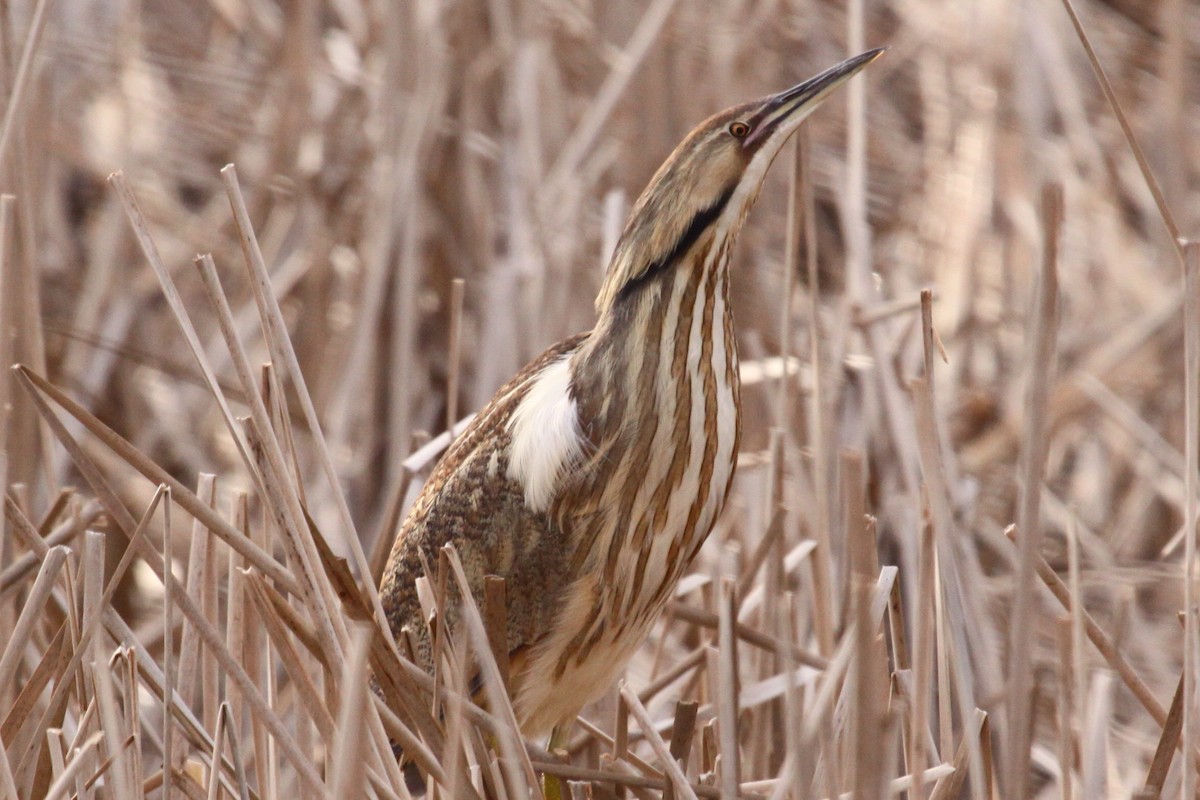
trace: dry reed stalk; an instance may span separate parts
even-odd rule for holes
[[[1007,703],[1008,747],[1005,776],[1005,790],[1024,797],[1027,791],[1034,686],[1032,668],[1033,611],[1036,559],[1042,537],[1040,514],[1041,489],[1047,448],[1046,409],[1049,386],[1053,378],[1058,322],[1058,254],[1063,212],[1062,186],[1051,184],[1044,187],[1042,197],[1043,255],[1036,296],[1032,297],[1033,322],[1028,341],[1029,372],[1026,377],[1026,417],[1022,447],[1022,477],[1017,521],[1020,557],[1015,594],[1008,663],[1009,682]]]
[[[164,584],[169,582],[179,608],[187,619],[195,628],[201,640],[213,653],[224,671],[251,700],[251,704],[264,719],[299,775],[312,789],[319,785],[319,779],[312,767],[305,759],[278,717],[270,711],[267,703],[255,689],[249,677],[225,646],[220,635],[186,591],[181,591],[176,580],[166,568],[160,556],[147,544],[143,542],[140,551],[143,558]],[[120,528],[131,533],[135,527],[129,514],[113,495],[105,480],[81,451],[57,418],[38,394],[32,374],[19,369],[17,374],[44,418],[102,500]],[[200,507],[208,508],[203,502],[197,501]],[[49,386],[43,383],[40,388],[45,389]]]
[[[1080,721],[1078,710],[1082,688],[1086,683],[1086,673],[1084,665],[1085,630],[1083,613],[1082,572],[1078,527],[1073,523],[1068,525],[1067,533],[1068,545],[1068,576],[1071,599],[1069,614],[1070,622],[1070,663],[1060,663],[1060,669],[1070,672],[1067,679],[1071,691],[1067,698],[1069,713],[1064,712],[1063,718],[1067,725],[1072,748],[1070,761],[1059,766],[1068,775],[1078,762]]]
[[[231,651],[243,658],[249,636],[244,591],[244,575],[241,570],[241,559],[235,551],[229,550],[227,554],[225,595],[226,599],[225,632]],[[248,497],[245,492],[235,491],[232,496],[232,503],[230,523],[235,528],[243,531],[244,535],[249,538],[249,518]],[[240,730],[244,724],[243,706],[237,691],[226,691],[226,700],[233,726]]]
[[[173,477],[42,377],[24,367],[15,365],[14,371],[22,385],[30,392],[40,392],[73,417],[127,463],[151,481],[169,487],[176,502],[192,516],[202,521],[207,529],[290,592],[297,593],[300,587],[294,576],[283,568],[258,545],[245,539],[222,518]]]
[[[976,747],[989,755],[992,750],[985,740],[988,728],[987,714],[975,708],[972,720],[972,726],[964,731],[952,765],[953,772],[940,778],[930,796],[930,800],[948,800],[961,794],[966,781],[965,772],[968,766],[972,746]],[[983,782],[990,787],[992,783],[990,773],[983,777]]]
[[[940,751],[944,754],[951,749],[952,724],[951,695],[957,692],[959,705],[959,716],[964,729],[969,723],[969,709],[976,707],[971,688],[972,684],[967,661],[954,661],[956,652],[961,659],[968,652],[966,627],[962,616],[964,591],[955,550],[948,538],[953,526],[953,516],[949,506],[949,492],[929,381],[921,377],[911,382],[923,473],[926,481],[934,533],[934,620],[936,632],[933,636],[937,666]],[[977,800],[986,794],[982,779],[984,756],[978,743],[967,738],[970,761],[971,793]]]
[[[1196,743],[1195,701],[1198,639],[1195,587],[1196,574],[1197,494],[1200,490],[1200,377],[1200,243],[1183,243],[1184,279],[1185,451],[1186,464],[1184,528],[1185,532],[1184,581],[1184,626],[1182,743],[1185,753],[1192,753]],[[1182,764],[1184,796],[1195,795],[1196,777],[1191,758],[1185,758]]]
[[[670,777],[673,788],[683,798],[697,799],[697,795],[665,743],[655,730],[652,722],[645,708],[635,694],[628,686],[623,684],[620,688],[620,693],[631,714],[637,721],[646,737],[662,764],[668,777]],[[724,800],[731,800],[738,796],[737,772],[735,767],[727,767],[722,779],[721,796]]]
[[[332,745],[335,731],[334,720],[325,704],[317,685],[308,671],[301,655],[292,644],[288,634],[288,627],[294,632],[296,628],[287,624],[278,611],[287,605],[278,598],[269,596],[271,590],[253,572],[249,577],[249,591],[260,621],[283,670],[290,678],[290,685],[296,693],[296,714],[302,707],[315,724],[326,746]],[[316,646],[316,642],[309,639],[310,646]]]
[[[112,781],[114,794],[121,797],[134,797],[126,764],[126,746],[128,742],[125,721],[119,715],[108,658],[100,638],[95,638],[92,644],[92,667],[98,710],[98,721],[105,738],[110,760],[100,769],[107,768]],[[92,560],[94,566],[99,567],[99,560],[94,557],[100,555],[98,548],[91,559],[85,554],[85,560]]]
[[[860,577],[855,580],[854,609],[855,654],[852,681],[847,684],[853,687],[853,700],[851,726],[848,735],[853,743],[853,788],[855,797],[878,797],[882,794],[885,781],[882,769],[887,762],[886,751],[880,740],[893,728],[885,709],[884,683],[878,673],[880,666],[886,663],[880,639],[876,635],[877,622],[870,610],[871,600],[870,585],[868,581]]]
[[[1148,686],[1114,644],[1111,639],[1082,606],[1073,609],[1068,587],[1041,556],[1035,558],[1035,565],[1039,577],[1064,608],[1081,617],[1088,637],[1096,648],[1160,727],[1165,724],[1167,713]]]
[[[283,365],[296,390],[308,428],[315,442],[322,469],[333,490],[332,494],[345,530],[344,541],[355,560],[356,567],[360,575],[368,574],[367,562],[361,548],[343,493],[339,489],[336,471],[291,340],[286,334],[286,328],[276,295],[272,288],[260,246],[251,226],[234,165],[230,164],[222,168],[221,174],[233,212],[244,257],[251,275],[251,283],[265,338],[276,362]],[[367,591],[377,609],[379,604],[372,584],[367,583]]]
[[[794,325],[792,310],[795,274],[801,263],[799,241],[805,221],[805,189],[802,171],[803,157],[800,151],[799,136],[786,146],[788,153],[788,180],[785,245],[783,252],[783,281],[780,289],[779,304],[779,334],[780,348],[779,357],[784,365],[789,364]],[[779,380],[774,426],[781,432],[787,431],[790,408],[788,387],[789,383],[785,374]]]
[[[263,475],[263,489],[273,508],[276,524],[283,533],[282,541],[288,548],[288,556],[300,570],[302,597],[311,610],[316,627],[316,633],[324,654],[330,662],[335,663],[342,658],[342,646],[346,633],[341,616],[330,613],[336,606],[325,579],[317,570],[319,560],[314,547],[305,533],[311,532],[306,523],[306,513],[293,483],[289,480],[283,452],[262,396],[258,391],[247,355],[237,337],[231,310],[216,273],[216,268],[211,256],[203,255],[195,260],[230,353],[244,393],[250,402],[253,435],[261,447],[254,450],[263,453],[270,472]]]
[[[1175,751],[1178,745],[1183,723],[1183,675],[1181,674],[1163,730],[1147,773],[1142,793],[1152,798],[1158,798],[1163,790]]]
[[[576,127],[567,140],[545,179],[547,190],[544,196],[552,208],[554,203],[561,202],[566,182],[576,175],[586,153],[591,150],[602,127],[660,33],[676,4],[676,0],[654,0],[642,16],[620,55]]]
[[[333,750],[331,788],[333,797],[353,797],[362,796],[365,788],[367,771],[358,756],[364,744],[362,717],[366,711],[367,687],[361,676],[365,674],[372,631],[371,627],[363,625],[356,628],[353,632],[349,656],[343,667],[342,684],[350,688],[343,697],[336,724],[337,734]]]
[[[0,301],[0,488],[7,487],[9,482],[9,467],[8,434],[11,405],[10,372],[2,368],[11,361],[10,343],[12,339],[7,303]],[[15,197],[10,194],[0,193],[0,298],[5,297],[6,284],[10,279],[6,276],[10,270],[12,243],[14,227],[14,215]],[[8,538],[5,534],[6,518],[0,514],[0,557],[12,558],[7,546]],[[15,580],[6,569],[0,573],[0,597],[4,594],[7,579],[10,585],[15,585]],[[8,569],[16,568],[15,564]]]
[[[46,13],[50,0],[38,0],[24,38],[24,43],[16,71],[9,89],[5,113],[0,128],[0,171],[4,168],[10,144],[17,126],[18,115],[24,111],[24,99],[34,76],[34,56],[41,42],[46,22]]]
[[[718,734],[723,757],[720,773],[720,788],[724,798],[736,798],[741,772],[740,729],[738,696],[741,685],[738,667],[737,646],[734,624],[736,618],[737,596],[734,582],[728,578],[722,578],[719,585],[718,603],[717,670],[710,670],[710,676],[715,677],[717,704]],[[660,750],[661,738],[656,745],[651,737],[651,743],[661,759],[672,760],[664,755],[665,746]],[[645,729],[648,717],[638,716],[639,722],[648,737],[656,735]],[[631,705],[630,710],[636,714],[636,710]],[[622,687],[623,697],[627,689]],[[667,764],[668,773],[673,772]]]
[[[813,584],[811,591],[815,602],[814,621],[820,654],[827,659],[834,648],[832,621],[836,612],[833,597],[832,577],[834,573],[831,534],[833,496],[830,491],[835,484],[828,477],[832,469],[830,437],[828,427],[834,418],[832,398],[825,389],[825,371],[827,362],[820,343],[820,282],[811,153],[807,128],[803,127],[797,132],[797,156],[799,163],[805,247],[805,268],[809,286],[810,306],[809,358],[812,364],[812,389],[810,394],[808,439],[813,451],[815,508],[812,517],[813,539],[818,543],[812,564]]]
[[[619,767],[622,760],[644,775],[661,778],[664,773],[629,749],[630,738],[642,738],[641,731],[630,732],[628,728],[628,709],[622,701],[618,704],[618,723],[615,735],[610,736],[588,721],[581,718],[577,721],[587,734],[597,740],[603,746],[611,748],[612,752],[604,754],[613,766]]]
[[[1168,204],[1151,169],[1142,149],[1128,121],[1127,117],[1074,6],[1072,0],[1061,0],[1089,60],[1090,65],[1100,85],[1106,100],[1121,128],[1123,136],[1133,155],[1143,178],[1153,198],[1157,211],[1173,242],[1182,257],[1181,233]]]
[[[719,628],[719,615],[713,612],[687,605],[676,600],[668,604],[668,609],[677,619],[707,628],[714,629]],[[777,653],[782,652],[785,645],[770,635],[759,630],[738,622],[733,622],[731,627],[738,639],[761,649]],[[801,663],[818,668],[823,668],[828,664],[828,660],[799,647],[792,646],[788,652]]]
[[[1088,712],[1081,743],[1081,794],[1085,797],[1107,797],[1107,778],[1105,766],[1108,762],[1107,740],[1113,683],[1111,673],[1100,671],[1094,675],[1089,693]]]
[[[79,771],[85,768],[89,761],[88,757],[103,738],[103,732],[96,732],[74,750],[72,758],[47,791],[46,800],[57,800],[66,796],[72,782],[77,780]],[[78,791],[79,796],[84,796],[84,791]]]
[[[446,426],[448,431],[453,430],[454,424],[458,419],[458,400],[460,376],[460,357],[462,320],[465,285],[464,279],[457,278],[452,281],[451,290],[449,332],[449,345],[447,359],[448,366]]]
[[[294,485],[301,504],[306,509],[312,506],[303,483],[303,474],[295,444],[294,431],[285,405],[286,400],[275,369],[272,363],[268,362],[260,365],[259,376],[259,390],[269,414],[272,427],[279,432],[280,443],[286,463],[290,471],[289,478]]]
[[[924,787],[919,770],[926,760],[924,732],[928,729],[935,645],[934,612],[934,597],[937,590],[934,565],[935,553],[933,525],[927,521],[922,527],[918,548],[918,594],[915,608],[916,628],[914,643],[913,679],[914,689],[910,719],[909,742],[909,767],[915,777],[911,793],[915,800],[920,800],[923,796]]]
[[[102,511],[100,505],[94,501],[89,501],[74,516],[58,525],[44,537],[44,543],[49,547],[68,544],[82,533],[85,528],[96,522]],[[32,552],[27,552],[13,560],[0,575],[0,597],[17,590],[38,565],[39,558]],[[8,512],[3,517],[7,525]]]
[[[56,546],[48,550],[28,597],[0,656],[0,685],[13,685],[13,675],[42,609],[48,598],[69,551],[66,547]]]
[[[228,430],[245,463],[251,464],[244,438],[225,399],[205,351],[201,343],[177,288],[158,251],[139,206],[122,173],[118,171],[109,176],[109,180],[114,188],[141,247],[159,282],[164,296],[177,320],[192,353],[221,410]],[[252,471],[252,475],[261,490],[261,477]]]
[[[201,666],[199,637],[195,627],[185,620],[178,655],[178,671],[173,677],[174,688],[190,704],[197,694],[197,676]],[[194,604],[201,605],[198,600],[211,577],[207,572],[209,547],[209,536],[199,521],[194,521],[191,532],[184,589]],[[201,501],[210,507],[215,506],[215,475],[203,474],[198,478],[197,495]],[[187,755],[184,745],[182,731],[176,731],[173,735],[172,749],[175,753],[175,761],[164,765],[165,769],[176,770],[182,767]],[[205,718],[202,711],[201,719],[206,728],[214,721],[209,718]],[[205,697],[205,705],[210,701]]]
[[[163,652],[162,663],[163,675],[161,699],[165,718],[170,719],[175,690],[174,647],[174,605],[172,591],[173,581],[163,581]],[[163,562],[166,570],[172,570],[174,565],[173,552],[172,500],[171,489],[160,484],[160,493],[164,496],[163,509]],[[174,769],[174,735],[167,725],[164,730],[162,756],[163,796],[171,797]]]
[[[240,737],[237,726],[231,722],[232,712],[230,707],[227,703],[223,703],[220,712],[220,718],[224,725],[223,730],[227,731],[226,735],[228,739],[230,757],[234,765],[239,800],[250,800],[250,792],[240,744]],[[221,748],[214,748],[214,753],[210,764],[217,765],[221,759]]]
[[[501,683],[507,692],[510,686],[510,673],[509,654],[507,648],[507,605],[505,579],[490,574],[484,578],[484,617],[490,651],[496,663]]]
[[[1073,641],[1074,621],[1070,615],[1064,615],[1057,620],[1056,630],[1059,653],[1057,672],[1058,717],[1056,721],[1059,733],[1058,748],[1059,775],[1058,780],[1062,800],[1073,800],[1074,794],[1073,772],[1076,761],[1076,741],[1074,735],[1074,710],[1076,706],[1076,687],[1073,667],[1074,655]]]

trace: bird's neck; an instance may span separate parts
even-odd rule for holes
[[[577,404],[585,455],[567,508],[596,511],[589,525],[575,528],[579,559],[597,569],[602,562],[605,581],[630,580],[629,586],[651,585],[645,593],[630,592],[623,606],[628,613],[647,614],[660,606],[706,537],[729,492],[740,442],[741,424],[737,354],[729,298],[728,252],[701,245],[685,255],[685,259],[641,286],[601,315],[598,325],[572,360],[572,396]]]
[[[674,425],[673,418],[683,418],[683,408],[698,405],[697,413],[704,413],[704,407],[718,386],[738,390],[737,356],[729,298],[728,238],[723,245],[699,246],[682,255],[677,262],[625,293],[603,311],[591,338],[574,363],[573,378],[584,419],[592,421],[600,430],[590,432],[594,439],[617,435],[623,430],[651,431],[650,425]]]

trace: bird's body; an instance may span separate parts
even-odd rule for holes
[[[717,519],[732,485],[741,429],[737,350],[729,299],[729,253],[769,166],[788,135],[825,95],[879,54],[873,50],[787,92],[727,110],[700,124],[664,163],[634,207],[597,300],[597,327],[553,346],[502,387],[440,461],[399,531],[382,583],[383,603],[394,631],[414,643],[414,658],[431,670],[430,638],[414,583],[445,543],[455,544],[477,600],[489,573],[506,579],[512,704],[524,734],[538,736],[573,716],[606,689],[644,639]]]

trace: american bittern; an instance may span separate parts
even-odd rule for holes
[[[637,202],[615,250],[596,304],[599,319],[594,329],[554,345],[503,386],[440,461],[397,535],[382,582],[383,605],[397,639],[411,641],[417,662],[432,670],[431,636],[422,616],[414,582],[447,542],[456,545],[477,601],[489,573],[505,578],[507,589],[507,646],[512,664],[511,695],[517,720],[528,737],[545,734],[602,694],[644,639],[721,512],[732,483],[741,430],[738,361],[729,297],[729,254],[773,160],[789,136],[826,96],[882,53],[872,49],[786,91],[718,113],[695,128],[663,164]]]

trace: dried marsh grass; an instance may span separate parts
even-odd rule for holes
[[[1200,465],[1200,246],[1194,243],[1196,9],[1182,0],[1007,4],[845,0],[518,2],[121,3],[0,2],[0,364],[0,435],[0,798],[410,796],[391,744],[399,744],[438,798],[1061,798],[1195,796],[1200,754],[1194,698],[1197,658],[1194,525]],[[891,52],[818,114],[775,167],[734,260],[747,427],[733,500],[653,635],[604,699],[585,711],[564,742],[523,742],[505,698],[507,656],[494,648],[505,602],[501,581],[455,632],[438,631],[434,676],[398,659],[373,587],[400,516],[452,436],[506,377],[553,340],[591,324],[591,300],[632,198],[690,125],[717,109],[795,82],[850,52],[888,43]],[[445,549],[421,590],[432,616],[465,582],[455,551]],[[478,670],[486,703],[475,705],[466,682]]]

